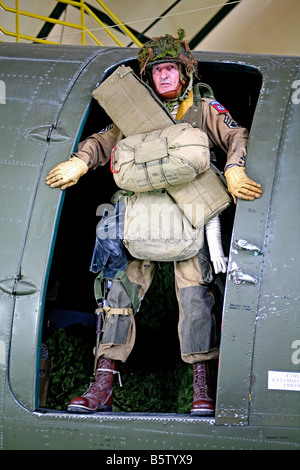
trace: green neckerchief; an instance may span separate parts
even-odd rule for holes
[[[165,101],[163,103],[166,108],[167,108],[170,113],[172,113],[173,109],[182,102],[181,101],[178,97],[176,99]]]

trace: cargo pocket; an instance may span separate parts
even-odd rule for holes
[[[133,348],[135,342],[136,330],[132,308],[116,309],[108,307],[104,307],[104,312],[106,309],[107,316],[105,322],[105,326],[102,341],[98,350],[97,357],[103,356],[114,360],[118,360],[125,362]]]
[[[107,312],[105,313],[109,316],[105,322],[105,326],[103,335],[102,342],[105,343],[126,344],[130,325],[131,325],[132,309],[123,309],[107,308]]]

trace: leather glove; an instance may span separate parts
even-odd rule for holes
[[[233,197],[235,204],[236,202],[236,197],[246,200],[252,201],[256,198],[260,197],[262,193],[261,185],[252,180],[246,175],[244,167],[236,166],[228,168],[225,172],[225,176],[227,183],[229,191]]]
[[[70,160],[61,163],[56,166],[51,170],[46,178],[46,182],[50,187],[54,188],[59,187],[63,190],[71,186],[76,184],[80,177],[84,175],[88,170],[88,166],[84,161],[74,155]]]

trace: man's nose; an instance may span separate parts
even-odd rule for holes
[[[168,71],[167,69],[163,68],[161,71],[161,78],[167,78],[169,76]]]

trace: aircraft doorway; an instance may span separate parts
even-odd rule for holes
[[[66,190],[50,272],[45,310],[43,332],[43,342],[47,347],[52,365],[47,400],[41,405],[46,408],[65,411],[71,398],[83,393],[93,379],[95,332],[96,317],[94,313],[96,306],[93,292],[95,275],[89,271],[95,240],[95,231],[99,218],[95,213],[100,204],[111,203],[111,197],[118,189],[114,183],[109,165],[88,173],[74,186]],[[119,387],[118,380],[114,380],[114,400],[113,411],[164,413],[189,413],[193,395],[192,382],[193,375],[192,367],[181,361],[177,331],[178,307],[175,293],[172,263],[161,263],[157,266],[155,277],[150,289],[143,300],[140,310],[136,315],[137,337],[134,350],[125,364],[120,364],[119,370],[121,374],[123,387]],[[254,68],[237,64],[201,62],[198,66],[202,81],[211,85],[217,100],[225,106],[240,125],[250,129],[262,81],[260,73]],[[109,119],[94,99],[80,140],[104,128],[110,123]],[[221,216],[224,255],[228,255],[235,210],[233,204]],[[214,313],[217,321],[217,336],[219,342],[223,298],[220,286],[225,284],[225,275],[221,275],[212,288],[216,300]],[[214,149],[215,158],[213,162],[222,172],[226,157],[219,149]],[[213,378],[216,384],[218,364],[214,363]],[[135,69],[135,61],[127,63]]]

